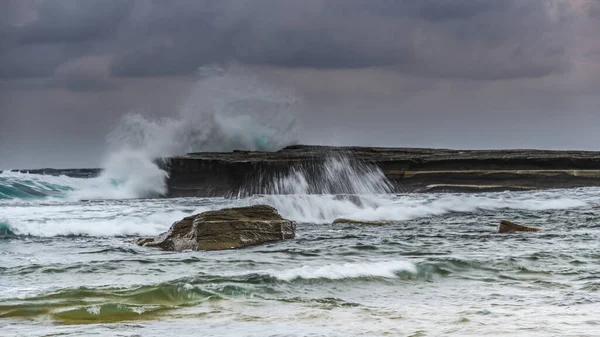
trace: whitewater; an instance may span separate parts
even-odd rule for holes
[[[161,169],[161,161],[168,156],[197,151],[228,151],[242,149],[271,151],[296,142],[296,122],[291,111],[297,99],[293,94],[268,87],[250,75],[207,68],[177,117],[152,121],[140,113],[128,114],[108,137],[109,148],[103,170],[20,171],[7,169],[0,173],[0,327],[1,336],[97,335],[184,336],[192,335],[215,336],[596,336],[600,322],[600,275],[598,245],[600,237],[600,188],[466,194],[462,193],[393,193],[381,170],[346,156],[329,158],[322,166],[320,180],[315,183],[300,168],[282,176],[266,177],[227,198],[163,198],[169,173]],[[258,204],[272,205],[285,217],[298,222],[295,239],[236,250],[201,252],[165,252],[132,244],[136,237],[157,235],[185,216],[208,210]],[[541,232],[500,235],[495,232],[502,218],[541,228]],[[333,224],[333,219],[388,220],[391,224],[376,226]]]

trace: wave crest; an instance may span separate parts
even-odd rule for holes
[[[282,271],[274,271],[269,273],[281,280],[288,281],[292,281],[298,279],[327,279],[334,280],[368,277],[394,278],[398,277],[398,272],[407,272],[413,274],[417,274],[417,268],[413,263],[406,261],[383,261],[381,262],[349,263],[328,265],[316,267],[317,266],[308,266]]]

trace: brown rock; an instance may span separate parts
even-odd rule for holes
[[[295,230],[296,226],[294,222],[281,217],[275,208],[265,205],[256,205],[247,207],[231,208],[205,212],[187,217],[173,224],[168,231],[154,238],[142,238],[137,240],[137,244],[143,246],[158,247],[165,250],[175,251],[190,250],[215,250],[237,248],[286,239],[295,237]]]
[[[540,228],[530,227],[525,226],[514,223],[506,220],[502,220],[500,223],[498,230],[498,233],[503,233],[524,232],[536,232],[541,230]]]
[[[393,223],[390,221],[375,221],[357,220],[341,218],[340,218],[333,220],[332,224],[354,224],[375,225],[388,225]]]

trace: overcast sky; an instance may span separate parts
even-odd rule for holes
[[[256,74],[264,83],[293,89],[302,101],[295,111],[299,124],[299,142],[324,144],[469,148],[539,148],[600,150],[600,0],[187,0],[157,1],[1,0],[0,5],[0,168],[99,166],[106,147],[105,137],[124,114],[134,111],[152,117],[174,117],[197,79],[197,68],[209,64],[231,65]]]

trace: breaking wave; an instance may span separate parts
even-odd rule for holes
[[[58,176],[24,173],[13,171],[4,171],[0,173],[0,200],[15,199],[32,199],[50,197],[60,197],[76,188],[78,179],[64,176]]]
[[[70,236],[113,237],[138,236],[153,236],[167,230],[170,224],[177,220],[179,220],[186,214],[180,213],[173,214],[158,214],[153,217],[119,217],[111,219],[92,219],[83,221],[78,219],[38,220],[39,221],[19,220],[12,220],[4,222],[0,222],[0,237],[26,236],[45,237]]]
[[[165,118],[151,121],[140,114],[130,114],[125,116],[118,125],[107,137],[111,149],[104,172],[98,179],[112,181],[124,181],[133,180],[129,185],[131,194],[121,197],[151,197],[166,194],[166,174],[156,163],[164,158],[194,152],[226,152],[234,150],[250,150],[273,151],[296,142],[296,121],[291,110],[297,99],[293,94],[272,88],[252,74],[239,70],[226,70],[215,67],[205,67],[200,70],[201,76],[176,118]],[[92,198],[103,197],[92,192],[91,196],[86,192],[79,193],[81,198]]]
[[[293,93],[271,87],[252,74],[242,69],[225,69],[214,67],[206,67],[199,70],[199,78],[186,101],[181,107],[176,118],[149,119],[139,113],[132,113],[124,116],[107,138],[109,149],[102,172],[98,177],[90,179],[78,179],[61,176],[31,175],[13,172],[0,174],[0,199],[30,199],[54,197],[73,200],[90,199],[117,199],[158,197],[166,193],[166,172],[159,167],[161,160],[167,157],[185,154],[189,152],[247,150],[274,151],[297,142],[296,121],[291,109],[298,100]]]
[[[286,281],[291,281],[299,279],[328,279],[332,280],[368,277],[395,278],[399,272],[417,273],[417,268],[413,263],[406,261],[383,261],[381,262],[347,263],[341,264],[336,264],[321,266],[306,266],[294,269],[279,271],[273,271],[269,273],[279,279]]]
[[[51,200],[74,201],[88,199],[125,199],[157,196],[165,192],[166,187],[165,182],[166,173],[153,164],[131,153],[124,156],[115,155],[111,157],[110,170],[105,170],[100,176],[93,178],[77,178],[64,175],[57,176],[41,174],[36,174],[13,171],[5,171],[0,173],[0,200],[9,201],[38,200]]]

